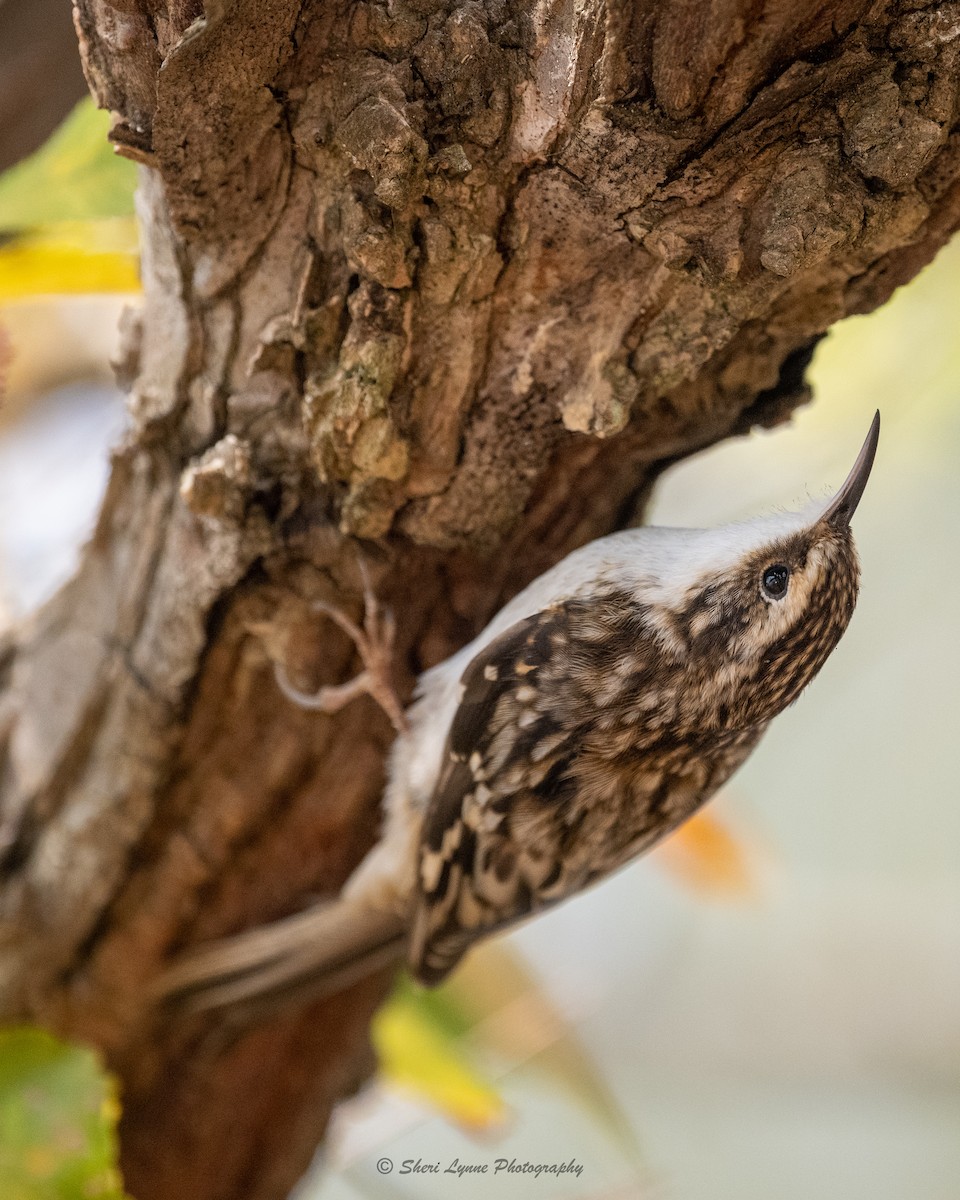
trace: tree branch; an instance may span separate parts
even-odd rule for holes
[[[868,3],[705,6],[697,0],[662,3],[417,3],[304,5],[290,0],[221,3],[76,0],[76,20],[88,82],[115,119],[117,145],[140,161],[145,293],[128,435],[78,577],[26,628],[4,660],[0,992],[5,1013],[32,1017],[101,1045],[125,1081],[123,1148],[129,1189],[141,1200],[281,1197],[305,1166],[333,1103],[372,1068],[365,1027],[388,982],[380,978],[251,1031],[200,1021],[163,1023],[146,1003],[149,982],[176,947],[296,910],[310,894],[334,892],[373,840],[390,725],[364,700],[332,717],[298,711],[274,687],[273,659],[304,689],[343,680],[356,669],[348,639],[310,613],[312,600],[340,603],[358,617],[361,588],[351,541],[362,538],[379,597],[398,614],[398,678],[408,693],[416,673],[462,644],[508,596],[570,549],[637,516],[664,466],[723,437],[782,420],[807,397],[802,371],[817,339],[840,316],[872,309],[931,258],[960,222],[959,6]]]

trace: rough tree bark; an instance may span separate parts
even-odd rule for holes
[[[312,597],[358,607],[357,540],[399,622],[398,682],[406,694],[417,671],[461,645],[507,596],[572,547],[635,518],[663,466],[718,439],[782,420],[807,396],[802,374],[818,337],[840,316],[872,309],[927,262],[960,222],[960,4],[845,0],[538,0],[344,2],[340,0],[75,0],[75,18],[86,75],[98,102],[115,113],[114,142],[141,162],[145,303],[124,331],[132,423],[78,577],[3,650],[0,996],[3,1009],[99,1044],[124,1080],[123,1159],[130,1191],[141,1200],[282,1197],[307,1163],[333,1103],[371,1070],[366,1024],[389,982],[381,978],[245,1033],[216,1023],[160,1021],[144,1002],[148,982],[175,947],[292,911],[313,894],[334,891],[374,837],[389,725],[363,700],[333,718],[296,711],[275,690],[270,659],[281,658],[302,687],[342,679],[356,668],[344,636],[309,613]]]

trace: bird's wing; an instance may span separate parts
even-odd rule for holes
[[[461,682],[462,698],[450,729],[444,766],[425,818],[419,858],[419,889],[410,948],[410,966],[423,982],[437,983],[455,964],[473,941],[569,895],[603,874],[621,804],[603,791],[617,788],[616,777],[599,772],[587,782],[582,777],[581,751],[603,706],[601,691],[622,656],[624,641],[641,661],[646,640],[630,607],[612,600],[606,604],[572,601],[552,606],[518,623],[484,648],[467,667]]]

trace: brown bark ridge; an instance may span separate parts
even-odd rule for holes
[[[124,1082],[123,1162],[137,1200],[266,1200],[284,1195],[306,1165],[333,1104],[371,1070],[367,1020],[388,985],[383,978],[246,1031],[220,1021],[158,1021],[144,1002],[148,983],[176,947],[296,910],[309,896],[335,891],[375,836],[389,724],[364,700],[333,717],[296,711],[275,690],[270,659],[282,658],[301,687],[343,679],[356,667],[344,635],[309,611],[316,597],[359,609],[358,543],[399,623],[398,680],[406,695],[417,672],[463,643],[507,596],[569,549],[634,518],[663,466],[723,437],[782,420],[807,396],[802,373],[818,337],[840,316],[872,309],[929,260],[960,222],[960,3],[738,0],[507,0],[311,4],[290,0],[76,0],[74,12],[87,79],[99,103],[113,111],[116,145],[145,164],[140,190],[146,303],[125,331],[132,431],[116,453],[107,498],[77,577],[3,649],[0,994],[5,1015],[28,1017],[101,1045]]]

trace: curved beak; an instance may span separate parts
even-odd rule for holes
[[[874,460],[879,439],[880,423],[879,410],[874,417],[865,441],[853,467],[844,483],[828,506],[821,519],[837,528],[844,529],[848,527],[865,489]]]

